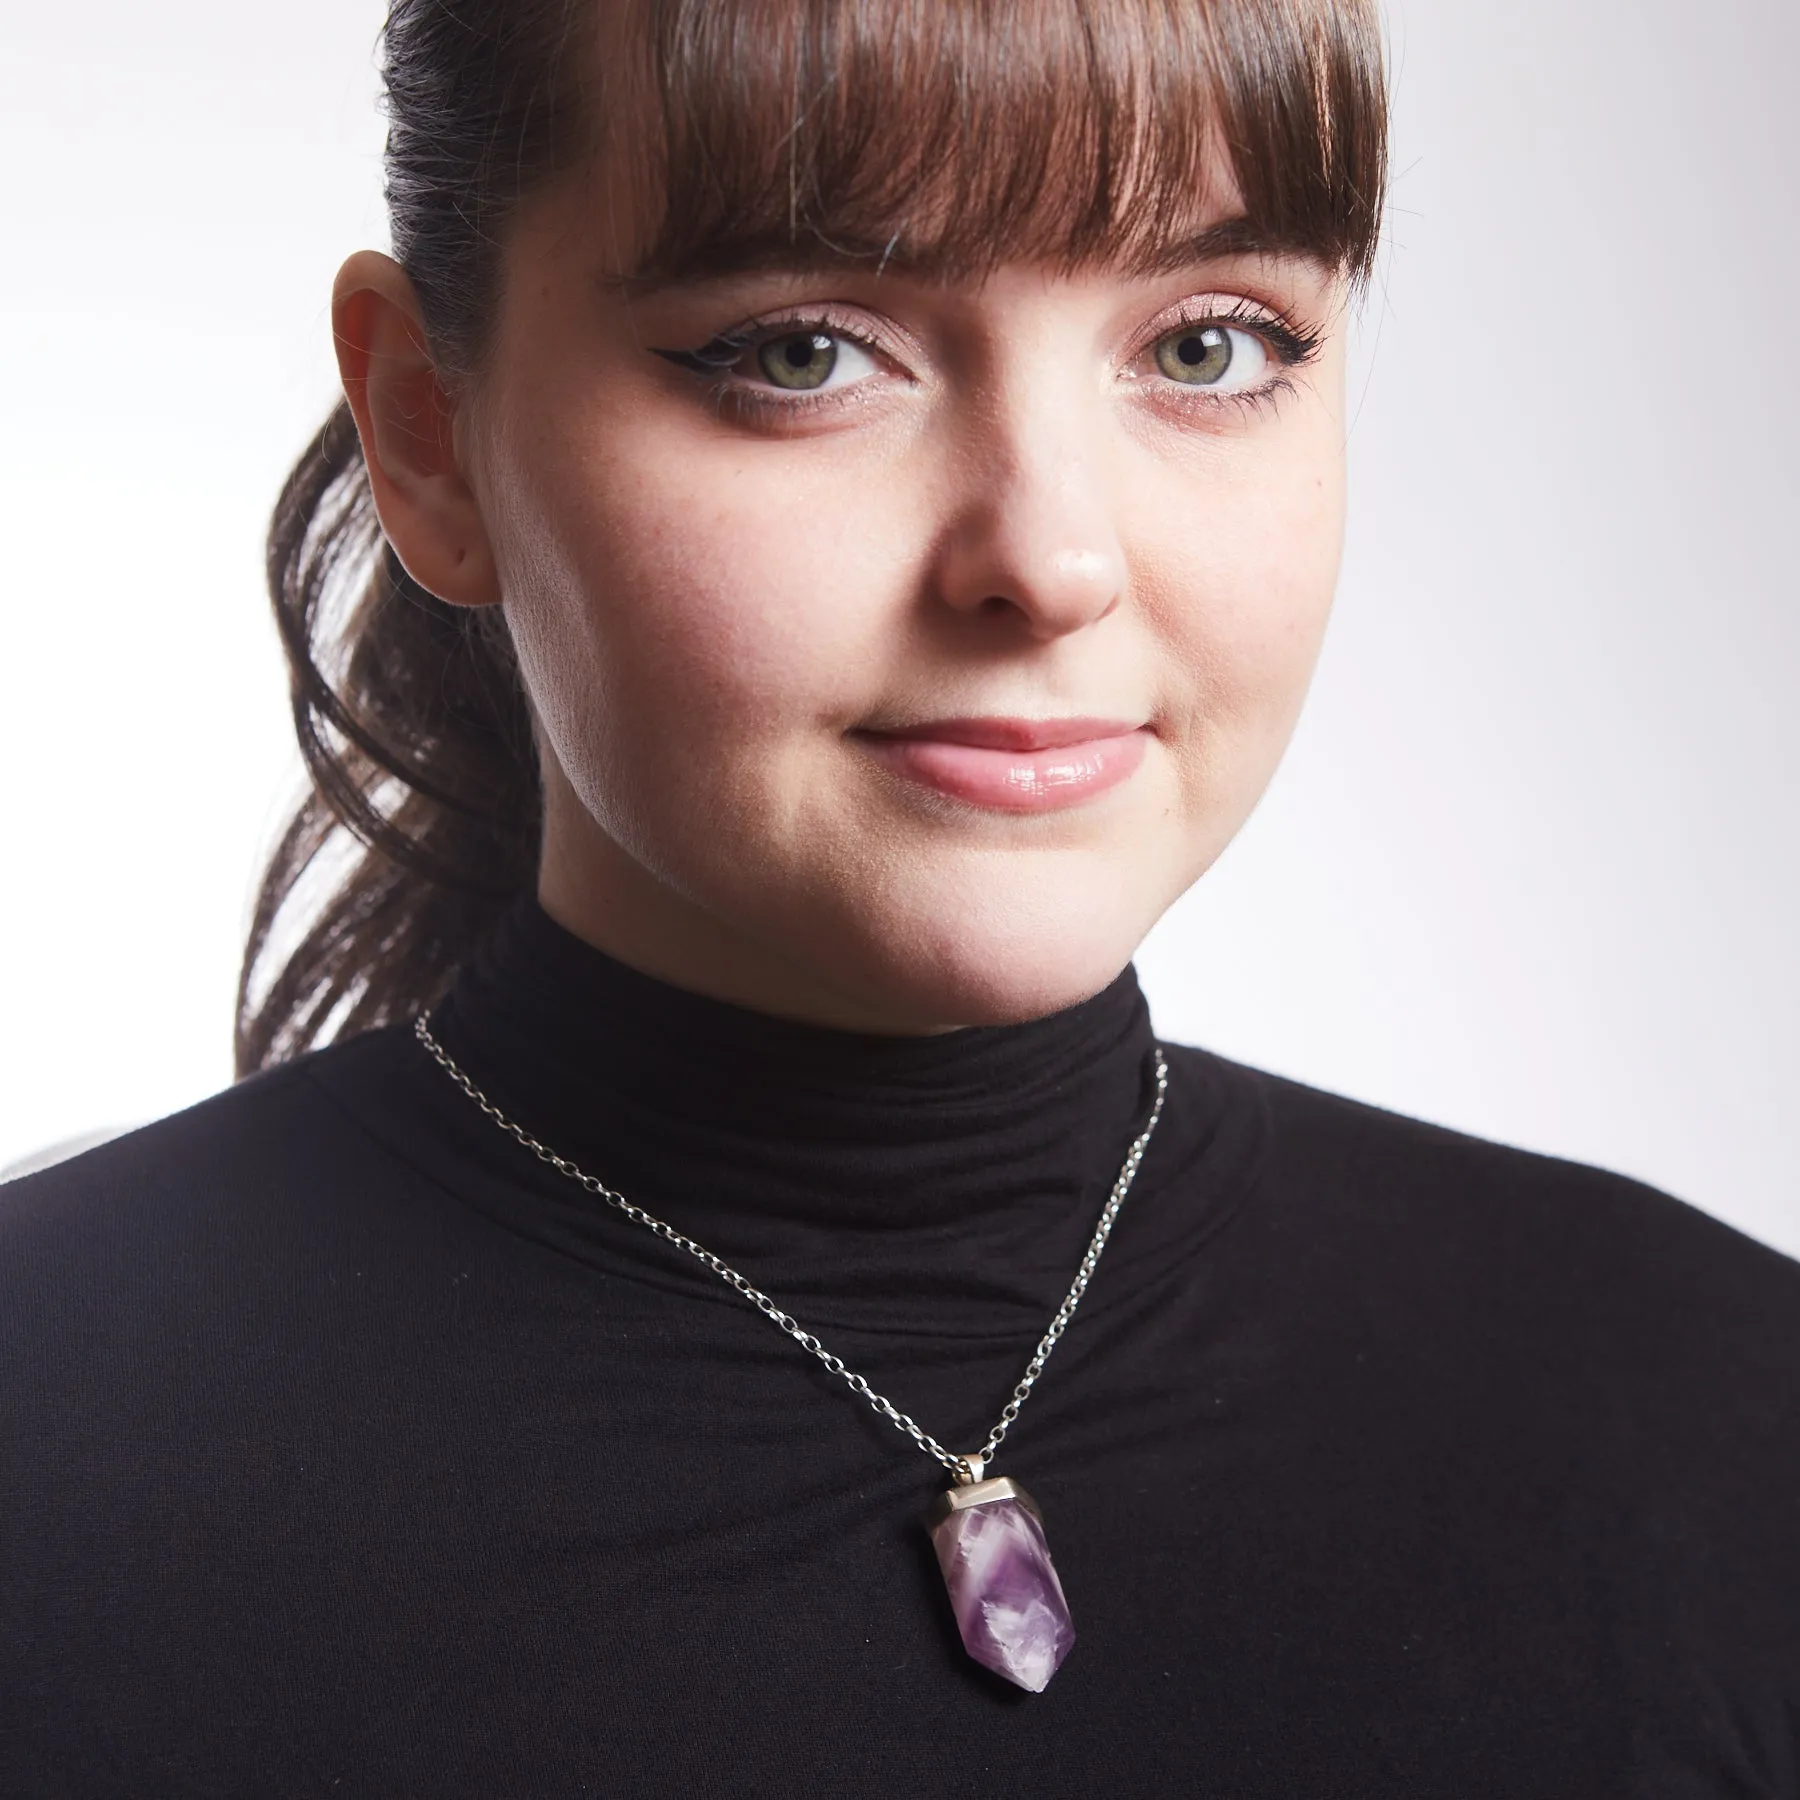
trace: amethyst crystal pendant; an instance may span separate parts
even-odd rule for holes
[[[926,1518],[963,1642],[970,1657],[1023,1689],[1041,1693],[1065,1657],[1075,1636],[1064,1594],[1050,1557],[1038,1508],[1024,1490],[1008,1478],[978,1479],[954,1487],[939,1497]]]

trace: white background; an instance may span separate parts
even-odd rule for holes
[[[1233,850],[1157,932],[1140,961],[1162,1033],[1457,1127],[1629,1171],[1800,1253],[1800,958],[1794,945],[1800,866],[1800,607],[1792,561],[1800,430],[1800,207],[1792,72],[1800,63],[1800,9],[1787,0],[1591,0],[1406,0],[1391,13],[1398,104],[1390,240],[1363,329],[1352,449],[1353,519],[1341,599],[1306,721],[1267,802]],[[239,0],[103,0],[55,9],[6,0],[0,36],[0,153],[8,172],[0,548],[0,1164],[69,1134],[151,1118],[227,1082],[234,973],[255,869],[297,781],[280,664],[261,591],[261,531],[280,478],[332,399],[325,295],[343,252],[382,240],[373,63],[377,0],[244,7]]]

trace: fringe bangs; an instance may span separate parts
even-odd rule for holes
[[[663,280],[789,260],[891,260],[929,276],[977,276],[1007,260],[1151,267],[1177,256],[1202,224],[1237,215],[1244,244],[1310,256],[1360,281],[1374,258],[1385,179],[1385,81],[1377,17],[1363,0],[804,0],[719,6],[714,0],[644,0],[640,13],[651,114],[645,151],[660,211],[635,274]]]

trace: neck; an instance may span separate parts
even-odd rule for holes
[[[436,1036],[501,1111],[553,1150],[758,1280],[811,1327],[1035,1336],[1061,1299],[1153,1096],[1155,1041],[1131,970],[1085,1003],[1018,1026],[980,1026],[932,1037],[860,1034],[781,1020],[669,986],[602,955],[529,904],[511,915],[432,1015]],[[442,1148],[510,1224],[588,1262],[718,1303],[731,1299],[714,1277],[527,1157],[419,1054]],[[1191,1072],[1178,1084],[1129,1207],[1130,1226],[1108,1254],[1117,1291],[1152,1273],[1195,1228],[1190,1205],[1164,1179],[1221,1128],[1218,1098]]]

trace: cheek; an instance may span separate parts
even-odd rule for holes
[[[510,620],[541,716],[564,766],[596,811],[611,812],[600,787],[704,780],[715,792],[777,778],[783,739],[793,745],[808,728],[847,725],[879,684],[883,648],[916,574],[909,566],[905,508],[886,490],[773,443],[732,455],[702,454],[679,433],[607,434],[574,421],[555,433],[540,425],[497,472],[502,566]]]
[[[1342,451],[1326,420],[1255,456],[1239,455],[1186,482],[1179,501],[1166,490],[1156,528],[1144,530],[1146,550],[1139,576],[1142,603],[1167,671],[1168,739],[1191,814],[1205,814],[1212,825],[1234,830],[1255,803],[1287,744],[1316,661],[1336,582],[1343,532],[1344,490]]]
[[[1195,674],[1207,704],[1232,716],[1259,712],[1285,695],[1297,701],[1314,662],[1332,598],[1340,559],[1344,510],[1342,458],[1330,443],[1298,446],[1293,456],[1248,459],[1205,486],[1203,503],[1158,536],[1155,573],[1146,585],[1150,615],[1183,666]]]

